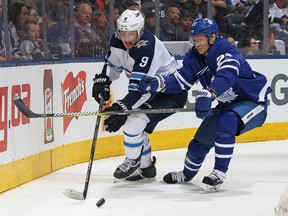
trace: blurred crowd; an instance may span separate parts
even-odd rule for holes
[[[138,9],[145,15],[145,29],[152,32],[163,41],[189,41],[189,29],[194,19],[207,17],[208,0],[159,0],[159,15],[156,15],[155,0],[119,0],[114,2],[112,11],[108,0],[36,0],[4,0],[0,0],[0,13],[1,17],[0,24],[0,60],[20,60],[53,59],[76,57],[102,57],[108,52],[110,34],[117,29],[116,22],[120,14],[127,8]],[[268,53],[263,53],[276,55],[281,53],[275,41],[281,41],[285,46],[285,54],[288,49],[288,0],[211,0],[211,15],[218,23],[221,37],[225,37],[238,47],[241,52],[245,55],[263,54],[262,46],[263,42],[263,25],[264,3],[269,1],[268,32]],[[159,17],[159,31],[154,31]]]

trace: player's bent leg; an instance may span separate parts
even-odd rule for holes
[[[139,169],[127,178],[124,180],[131,181],[136,181],[143,180],[148,181],[157,179],[156,178],[157,172],[155,164],[156,164],[156,158],[154,155],[152,158],[151,165],[145,168],[141,168]]]
[[[219,117],[216,123],[216,128],[215,151],[215,163],[214,168],[210,175],[204,177],[202,181],[203,183],[203,190],[210,192],[215,192],[219,191],[221,185],[224,181],[233,153],[235,141],[235,135],[242,124],[240,117],[236,113],[232,111],[228,111]]]
[[[123,128],[124,138],[124,145],[126,157],[122,164],[119,165],[113,174],[115,178],[120,179],[126,179],[139,169],[141,165],[141,159],[144,148],[144,143],[147,136],[145,132],[143,131],[149,121],[146,115],[142,114],[137,115],[130,115],[127,120]],[[151,148],[150,153],[151,155]]]
[[[141,157],[141,164],[140,168],[144,168],[149,167],[152,163],[151,159],[151,155],[152,153],[150,139],[149,141],[148,134],[145,132],[143,132],[143,149]]]
[[[144,179],[145,180],[155,180],[155,179],[157,172],[155,164],[156,164],[156,158],[154,155],[151,162],[151,146],[150,141],[147,135],[147,133],[142,134],[145,136],[143,146],[144,146],[141,157],[141,163],[140,170],[139,168],[136,172],[126,179],[126,180],[131,181],[136,181]]]
[[[210,148],[198,142],[197,140],[193,139],[190,143],[188,147],[188,150],[186,154],[183,171],[177,172],[171,172],[167,174],[163,177],[163,181],[168,184],[184,183],[187,182],[191,181],[193,177],[197,174],[206,156],[210,149]]]

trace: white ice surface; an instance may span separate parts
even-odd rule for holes
[[[125,182],[113,183],[113,173],[115,169],[122,161],[125,156],[104,159],[94,161],[92,174],[87,197],[85,201],[72,200],[63,195],[63,189],[70,188],[82,192],[87,170],[87,163],[75,165],[58,171],[8,191],[0,195],[0,216],[107,216],[191,216],[274,216],[274,208],[277,204],[281,195],[288,186],[288,140],[242,144],[237,144],[230,168],[227,174],[227,178],[218,193],[206,194],[200,189],[203,176],[211,172],[214,162],[214,150],[210,152],[197,176],[189,183],[177,185],[167,185],[162,182],[162,178],[167,172],[182,170],[186,149],[182,149],[159,151],[153,153],[157,158],[157,169],[158,173],[156,181],[148,183],[135,183]],[[104,196],[106,203],[100,208],[96,207],[96,202]]]

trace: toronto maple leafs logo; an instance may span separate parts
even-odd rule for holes
[[[149,40],[140,40],[140,42],[139,40],[135,46],[136,47],[139,49],[140,47],[145,46],[147,45],[148,41]]]
[[[230,102],[234,100],[239,96],[234,92],[232,87],[229,88],[229,89],[222,94],[216,98],[219,101],[225,103],[225,102],[232,103]]]

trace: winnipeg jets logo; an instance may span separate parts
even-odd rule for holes
[[[136,47],[139,49],[140,47],[145,46],[147,45],[148,41],[149,40],[140,40],[140,42],[139,40],[135,46]]]
[[[230,88],[222,94],[216,98],[219,101],[225,103],[225,102],[229,102],[229,103],[237,98],[239,96],[232,90],[234,89]]]

